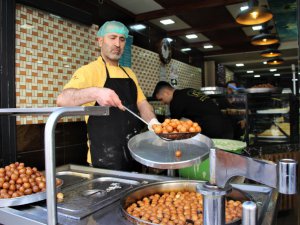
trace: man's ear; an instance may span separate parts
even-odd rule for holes
[[[98,43],[101,49],[103,42],[103,37],[99,37],[98,39]]]

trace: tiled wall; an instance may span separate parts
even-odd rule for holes
[[[66,82],[70,79],[75,70],[79,67],[97,58],[100,51],[96,41],[96,33],[98,29],[98,25],[93,25],[89,27],[66,19],[56,17],[46,12],[25,6],[21,5],[17,5],[16,16],[16,99],[17,107],[56,107],[56,97],[61,91]],[[132,69],[136,74],[143,90],[147,96],[151,95],[155,85],[159,78],[161,65],[158,54],[132,45]],[[201,85],[201,76],[199,68],[194,67],[176,60],[172,60],[166,67],[166,74],[170,74],[171,65],[176,66],[179,74],[178,83],[178,88],[187,87],[192,87],[199,88]],[[17,124],[30,124],[45,123],[47,117],[43,116],[23,116],[17,118]],[[65,118],[64,121],[77,121],[82,120],[82,116],[81,117]]]
[[[234,73],[232,71],[225,67],[225,72],[226,82],[233,80],[234,80]]]

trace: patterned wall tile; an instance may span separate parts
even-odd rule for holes
[[[16,101],[17,107],[56,107],[56,98],[77,68],[94,60],[99,56],[100,50],[97,41],[96,34],[99,29],[97,25],[88,26],[66,19],[53,17],[49,13],[26,6],[18,4],[16,12]],[[132,46],[132,67],[146,96],[151,95],[155,85],[160,79],[161,64],[158,54],[141,48],[136,46]],[[165,68],[167,79],[169,79],[170,71],[172,66],[176,68],[179,75],[178,82],[178,88],[189,87],[200,88],[201,84],[201,71],[197,68],[176,60],[172,60]],[[17,119],[17,124],[28,124],[45,123],[48,116],[19,116]],[[83,120],[83,117],[72,117],[68,118],[64,118],[63,121],[78,121]]]
[[[178,76],[178,83],[177,87],[179,88],[192,87],[198,89],[201,87],[201,70],[198,68],[181,62],[177,60],[172,59],[169,64],[165,65],[161,63],[159,57],[158,53],[153,52],[136,46],[132,46],[132,69],[136,74],[138,78],[140,84],[146,96],[151,96],[156,84],[160,79],[161,67],[165,67],[167,81],[170,81],[171,67],[176,68]]]

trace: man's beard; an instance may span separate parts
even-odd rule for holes
[[[108,57],[112,60],[119,60],[122,56],[122,54],[117,55],[115,54],[109,54]]]
[[[108,52],[107,57],[111,60],[118,61],[122,56],[123,51],[122,53],[121,50],[119,54],[117,54],[112,52]]]

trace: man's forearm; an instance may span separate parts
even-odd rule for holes
[[[138,108],[142,118],[148,122],[152,119],[156,117],[155,116],[153,108],[148,102],[148,101],[145,100],[137,104]]]
[[[61,94],[58,96],[57,101],[57,105],[60,106],[78,106],[82,105],[86,103],[95,101],[96,99],[94,95],[95,91],[95,89],[94,87],[90,87],[90,88],[81,89],[77,89],[73,88],[63,90]]]

